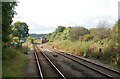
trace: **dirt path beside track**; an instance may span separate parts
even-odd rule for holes
[[[31,46],[30,50],[28,51],[27,60],[25,68],[24,77],[35,77],[39,77],[39,73],[37,67],[37,66],[34,55],[33,47]],[[30,78],[28,78],[28,79],[29,79]]]

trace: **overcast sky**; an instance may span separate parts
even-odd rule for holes
[[[17,15],[15,16],[13,20],[14,22],[18,21],[25,22],[28,24],[30,31],[28,32],[33,33],[52,33],[57,27],[58,26],[67,26],[65,27],[72,26],[76,26],[80,25],[85,27],[88,28],[92,28],[96,27],[99,21],[102,20],[107,20],[110,24],[114,24],[117,21],[118,17],[118,3],[120,0],[18,0],[19,3],[17,7],[16,8]]]

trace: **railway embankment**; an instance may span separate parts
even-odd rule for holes
[[[14,78],[15,77],[23,77],[24,67],[26,63],[26,57],[27,59],[26,54],[23,54],[27,52],[27,49],[25,48],[20,48],[22,47],[18,48],[13,48],[15,47],[8,49],[7,47],[3,47],[2,50],[2,61],[3,59],[2,64],[2,76],[3,78],[10,77]]]
[[[51,56],[51,58],[53,58],[53,61],[57,61],[57,63],[56,64],[59,64],[59,67],[66,65],[65,67],[62,67],[62,68],[66,68],[64,70],[67,71],[67,68],[69,68],[70,65],[72,65],[72,67],[69,69],[71,71],[72,75],[69,75],[72,76],[73,74],[77,74],[78,73],[80,74],[81,73],[81,74],[84,74],[84,73],[86,70],[89,70],[89,72],[87,74],[90,74],[90,72],[92,72],[92,76],[94,77],[95,76],[95,74],[93,74],[93,72],[91,71],[91,69],[96,72],[108,77],[118,77],[120,73],[120,71],[116,69],[115,69],[113,67],[110,67],[110,66],[103,64],[94,60],[94,61],[90,59],[84,58],[83,57],[80,57],[73,54],[70,54],[66,52],[60,51],[56,49],[52,49],[52,47],[49,47],[50,46],[42,45],[40,47],[44,52],[46,52],[46,54],[48,54],[49,55],[49,58]],[[87,67],[87,68],[85,68],[85,70],[82,70],[82,71],[84,71],[84,72],[81,72],[81,69],[78,69],[81,68],[84,69],[84,67]],[[69,61],[69,59],[75,62],[72,62],[72,64],[70,64],[71,62]],[[78,66],[75,63],[76,61],[77,63],[81,64]],[[77,70],[78,72],[74,73],[75,72],[75,70]],[[83,67],[80,67],[80,65],[83,65]],[[90,68],[90,70],[88,69],[87,68]],[[64,63],[61,62],[64,61]],[[65,60],[67,63],[65,63]],[[80,70],[80,73],[79,73],[79,70]],[[85,76],[88,76],[88,75],[85,75]],[[82,77],[83,75],[81,75]],[[96,75],[98,77],[98,75]],[[77,75],[75,76],[76,77]],[[47,52],[47,51],[49,51]],[[61,65],[61,64],[63,64]],[[76,68],[78,68],[76,69]],[[42,47],[42,48],[41,48]],[[67,61],[66,60],[67,60]],[[61,63],[61,64],[60,63]],[[73,64],[74,63],[74,64]],[[70,74],[70,73],[69,73]],[[80,75],[79,76],[80,76]],[[90,76],[90,75],[89,75]]]
[[[59,42],[61,41],[54,41],[56,42],[51,42],[46,44],[50,46],[58,49],[68,53],[74,54],[81,57],[88,58],[95,60],[97,60],[102,63],[105,64],[109,65],[113,67],[115,67],[119,69],[120,69],[120,58],[117,52],[118,52],[117,49],[118,50],[117,48],[113,48],[112,46],[107,44],[107,42],[105,42],[105,43],[102,47],[101,49],[101,45],[97,43],[91,42],[79,42],[63,41]],[[102,50],[100,53],[100,49]],[[116,50],[116,53],[115,51]]]

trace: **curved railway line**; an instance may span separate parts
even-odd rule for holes
[[[38,47],[35,46],[34,44],[33,47],[34,48],[34,55],[35,55],[36,63],[37,64],[38,70],[39,71],[39,74],[41,79],[44,79],[45,78],[45,79],[49,79],[51,77],[51,78],[57,78],[57,79],[66,79],[65,77],[62,73],[43,52],[40,51],[38,48]],[[38,52],[37,50],[39,50]],[[40,51],[40,52],[39,51]]]
[[[59,50],[54,49],[54,51],[50,48],[48,49],[56,53],[58,53],[58,54],[63,56],[69,59],[82,65],[94,71],[99,73],[108,78],[114,79],[114,78],[116,79],[120,78],[120,72],[116,70],[112,69],[109,68],[96,63],[95,63],[91,61],[89,61],[85,59],[78,56],[76,56],[72,54],[67,53],[58,51]]]

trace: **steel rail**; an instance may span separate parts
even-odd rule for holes
[[[52,62],[40,49],[37,45],[36,46],[38,49],[43,55],[50,63],[55,69],[62,77],[62,78],[66,79],[66,78],[62,73]]]
[[[41,79],[43,79],[43,76],[40,64],[38,58],[36,51],[34,46],[33,45],[34,51],[34,53],[37,65],[39,72],[39,76],[40,74]]]
[[[67,53],[64,54],[71,56],[75,58],[79,59],[88,63],[90,63],[96,66],[100,66],[98,67],[104,68],[110,71],[120,75],[120,72],[116,70],[112,69],[109,68],[101,65],[93,62],[91,61],[85,60],[87,59],[80,58],[80,57],[73,54]],[[59,53],[60,53],[60,52],[60,51],[56,49]],[[61,53],[65,53],[64,52],[61,52]]]
[[[76,60],[66,56],[60,53],[57,53],[69,59],[82,65],[95,71],[109,78],[114,78],[112,76],[101,71],[94,68],[90,66],[77,61]]]
[[[64,54],[59,53],[61,52],[56,52],[52,50],[50,51],[52,51],[59,54],[60,55],[61,55],[71,60],[80,64],[84,66],[97,72],[111,79],[115,79],[110,75],[105,73],[92,67],[88,65],[82,63],[78,61],[76,61],[76,60],[64,55]],[[67,53],[66,52],[66,54],[67,54]]]
[[[72,54],[69,54],[69,55],[74,57],[80,59],[89,63],[91,63],[95,65],[109,70],[110,71],[114,72],[118,74],[120,74],[120,72],[116,70],[112,69],[109,68],[98,64],[87,60],[79,57]]]

